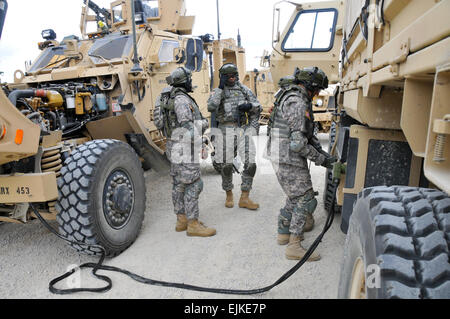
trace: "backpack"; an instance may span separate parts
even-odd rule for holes
[[[175,111],[175,97],[179,95],[187,95],[187,94],[182,88],[176,87],[166,87],[162,92],[159,98],[156,103],[154,114],[154,123],[157,128],[162,131],[163,135],[167,138],[171,137],[173,131],[178,127],[178,123],[177,118]],[[188,94],[189,98],[195,102]]]

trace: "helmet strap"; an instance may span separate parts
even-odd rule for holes
[[[193,92],[192,79],[188,74],[184,67],[182,69],[186,77],[186,83],[185,81],[184,86],[188,93],[189,92]]]

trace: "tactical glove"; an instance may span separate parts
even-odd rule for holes
[[[329,156],[331,157],[327,157],[323,163],[322,162],[321,166],[326,168],[328,169],[332,169],[333,168],[333,164],[337,162],[337,157],[335,156]]]
[[[252,109],[253,105],[250,103],[246,103],[239,105],[238,108],[240,112],[248,112]]]
[[[218,88],[219,88],[223,90],[224,89],[226,84],[228,80],[228,77],[226,75],[222,75],[220,78],[220,82]]]

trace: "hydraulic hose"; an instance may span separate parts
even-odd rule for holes
[[[26,90],[15,90],[11,92],[8,96],[8,98],[13,105],[16,106],[17,104],[17,100],[20,98],[26,98],[33,97],[35,94],[35,90],[33,89],[28,89]]]
[[[67,242],[83,246],[98,248],[101,250],[101,257],[97,263],[86,263],[79,266],[80,269],[87,268],[92,268],[92,274],[97,278],[107,283],[104,287],[96,288],[83,288],[59,289],[55,287],[57,283],[69,277],[77,270],[73,269],[49,282],[49,291],[55,294],[64,295],[82,292],[91,292],[100,293],[109,291],[112,287],[112,280],[106,276],[96,274],[100,270],[115,272],[124,274],[135,280],[144,284],[182,289],[220,294],[239,295],[252,295],[264,293],[281,284],[289,278],[299,269],[300,269],[320,244],[324,236],[333,224],[334,216],[334,210],[330,208],[325,224],[322,231],[307,251],[304,257],[293,267],[272,284],[262,288],[247,290],[232,289],[210,288],[197,286],[181,283],[176,283],[161,281],[143,277],[127,270],[112,266],[103,265],[106,255],[106,251],[102,246],[73,241],[61,235],[47,223],[43,217],[39,213],[33,204],[29,204],[40,221],[47,229],[58,237]],[[336,196],[334,192],[333,203]]]

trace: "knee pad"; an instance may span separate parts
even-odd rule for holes
[[[312,190],[308,190],[302,197],[299,202],[299,207],[300,211],[301,211],[308,214],[313,214],[318,204],[317,200],[316,200],[314,191]]]
[[[318,204],[317,200],[314,197],[312,200],[308,201],[305,205],[305,209],[307,213],[312,215],[314,212]]]
[[[286,209],[281,209],[278,218],[278,233],[281,234],[289,234],[290,232],[289,230],[292,217],[292,214],[285,210]]]
[[[248,163],[250,164],[246,164],[244,169],[246,170],[249,176],[254,177],[256,175],[257,165],[254,163]]]
[[[233,165],[231,164],[223,164],[222,169],[222,174],[226,176],[231,176],[233,173]]]

